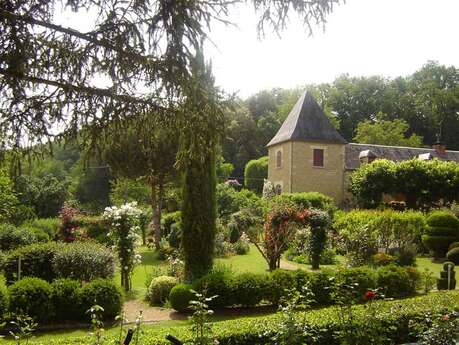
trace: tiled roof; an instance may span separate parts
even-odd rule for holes
[[[313,97],[310,92],[305,92],[296,103],[277,133],[267,146],[269,146],[291,140],[306,141],[312,141],[334,143],[346,144],[347,142],[338,132],[324,113]]]
[[[447,150],[444,155],[439,155],[434,149],[390,146],[366,144],[350,143],[345,146],[345,170],[352,170],[357,169],[360,165],[359,155],[361,151],[369,150],[376,155],[379,159],[385,158],[394,161],[402,161],[407,160],[421,156],[420,158],[436,158],[442,160],[454,161],[459,162],[459,151],[451,151]]]

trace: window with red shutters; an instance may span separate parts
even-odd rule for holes
[[[318,167],[323,167],[324,165],[324,150],[322,149],[313,149],[313,166]]]

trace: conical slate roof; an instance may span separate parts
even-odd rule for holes
[[[272,140],[268,143],[268,147],[279,143],[292,140],[324,142],[333,143],[346,144],[347,142],[338,132],[331,123],[318,104],[315,100],[310,92],[305,92],[299,99],[289,114],[279,130]]]

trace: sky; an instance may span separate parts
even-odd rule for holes
[[[418,69],[429,60],[435,60],[442,64],[459,66],[459,0],[347,0],[344,5],[337,6],[329,17],[324,32],[321,27],[315,27],[314,36],[310,37],[303,26],[294,20],[280,39],[273,33],[261,41],[257,39],[256,28],[256,21],[251,10],[247,8],[238,10],[233,13],[238,28],[218,27],[212,31],[211,36],[217,47],[208,46],[207,57],[211,59],[217,84],[229,92],[236,92],[244,98],[261,90],[275,87],[290,88],[312,83],[332,82],[337,76],[346,73],[352,76],[382,75],[387,77],[406,76]]]
[[[442,64],[459,66],[459,0],[346,0],[346,3],[335,7],[324,29],[315,26],[312,38],[301,23],[293,18],[288,28],[280,38],[274,33],[269,35],[263,40],[257,40],[256,19],[251,6],[239,7],[232,11],[230,18],[238,28],[214,25],[210,34],[215,45],[207,44],[206,57],[211,60],[217,85],[227,91],[245,98],[259,91],[276,87],[291,88],[307,84],[331,82],[339,75],[346,73],[352,76],[382,75],[388,77],[406,76],[414,72],[429,60],[437,61]],[[69,10],[65,13],[57,16],[57,24],[73,27],[82,31],[88,30],[93,19],[86,13],[75,14]]]

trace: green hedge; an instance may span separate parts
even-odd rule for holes
[[[11,284],[17,280],[18,266],[18,259],[21,258],[21,277],[31,276],[40,278],[50,282],[58,278],[70,278],[82,281],[87,281],[97,278],[107,278],[113,275],[115,267],[115,258],[112,252],[105,247],[99,244],[87,241],[82,243],[77,242],[69,244],[57,243],[51,242],[43,244],[37,244],[21,247],[12,252],[5,258],[4,265],[4,272],[7,284]]]
[[[8,224],[0,225],[0,250],[6,251],[13,250],[17,248],[25,245],[29,245],[34,243],[45,242],[49,241],[49,237],[46,233],[39,229],[35,229],[23,226],[18,227]]]
[[[378,314],[385,326],[384,331],[391,344],[400,344],[416,341],[420,327],[415,326],[426,326],[426,316],[430,313],[442,313],[446,310],[459,309],[459,295],[455,292],[448,292],[444,293],[432,293],[424,296],[393,301],[379,301],[376,309],[381,312]],[[265,316],[240,318],[232,320],[217,322],[213,324],[213,332],[221,345],[274,345],[267,335],[270,332],[276,332],[279,328],[280,314]],[[333,345],[340,345],[336,335],[342,329],[339,323],[337,307],[329,307],[310,311],[305,314],[305,318],[314,337],[304,342],[310,345],[326,344]],[[165,339],[166,334],[171,334],[188,343],[192,338],[192,333],[189,326],[176,326],[174,327],[159,327],[143,328],[144,334],[143,340],[145,344],[170,345]],[[363,311],[367,307],[364,305],[358,305],[354,307],[355,317],[352,327],[363,334],[368,328],[368,321],[365,317]],[[67,339],[46,340],[46,345],[88,345],[92,344],[92,339],[88,337],[75,337]],[[117,342],[117,334],[106,338],[107,343]]]
[[[314,295],[314,305],[319,306],[332,305],[334,301],[332,296],[337,283],[342,283],[347,285],[358,284],[357,293],[363,298],[366,291],[380,287],[384,290],[386,297],[402,297],[414,295],[416,291],[416,287],[420,280],[420,275],[414,267],[399,267],[391,264],[377,270],[369,268],[358,268],[342,269],[336,272],[332,271],[309,272],[302,270],[293,271],[277,270],[269,274],[261,274],[247,273],[235,275],[228,272],[216,272],[208,274],[194,283],[192,287],[196,291],[201,292],[210,297],[217,296],[210,304],[212,308],[221,308],[235,305],[250,306],[256,305],[263,301],[276,306],[282,298],[286,297],[290,290],[295,289],[300,292],[304,285],[308,285]]]
[[[99,279],[93,281],[81,287],[78,281],[67,279],[56,280],[51,284],[41,279],[32,277],[28,277],[20,280],[9,287],[7,293],[0,286],[0,318],[7,317],[8,312],[16,314],[25,313],[41,324],[50,322],[77,321],[90,322],[90,317],[86,312],[93,304],[98,304],[104,308],[104,318],[108,320],[112,320],[120,313],[124,298],[123,294],[119,287],[111,280]]]

